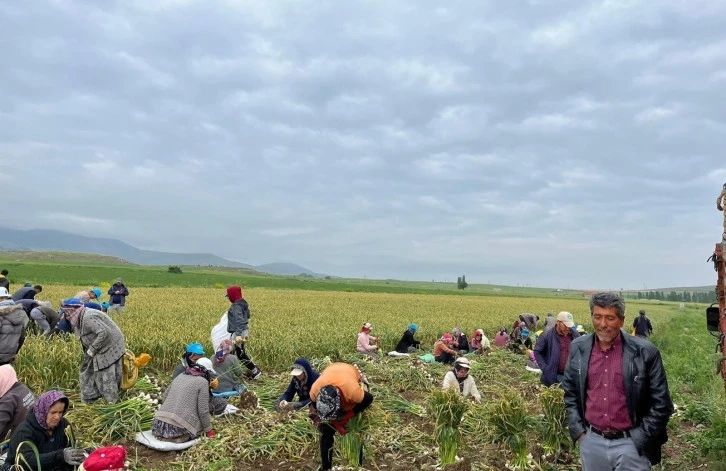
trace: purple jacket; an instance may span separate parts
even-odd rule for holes
[[[560,356],[560,343],[556,328],[552,328],[541,335],[538,339],[533,351],[538,365],[542,372],[541,378],[541,382],[547,386],[557,383],[557,372]],[[581,335],[575,331],[570,329],[573,341]]]

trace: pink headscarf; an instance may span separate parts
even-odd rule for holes
[[[78,327],[80,315],[85,308],[86,307],[82,305],[76,309],[67,313],[66,316],[75,331]]]
[[[4,396],[14,384],[18,382],[17,374],[12,365],[7,364],[0,366],[0,397]]]

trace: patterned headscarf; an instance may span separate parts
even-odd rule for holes
[[[234,350],[234,346],[233,342],[229,339],[225,339],[219,345],[216,353],[214,358],[214,362],[215,366],[219,366],[223,363],[226,358],[228,354]]]
[[[50,408],[56,403],[60,401],[65,403],[64,415],[69,406],[69,400],[62,392],[55,390],[51,390],[42,394],[37,400],[34,407],[34,414],[38,423],[43,429],[48,430],[47,418]]]
[[[0,367],[0,397],[4,396],[14,384],[18,382],[18,378],[14,369],[12,365],[6,364],[1,366]]]
[[[211,372],[205,368],[201,365],[196,363],[191,366],[187,367],[183,373],[192,376],[200,376],[205,378],[209,382],[213,380]]]
[[[319,417],[322,422],[327,422],[339,418],[341,410],[341,403],[340,394],[338,388],[329,385],[322,388],[318,394],[315,406]]]

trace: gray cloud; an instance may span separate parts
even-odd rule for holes
[[[0,175],[6,211],[3,223],[16,227],[54,227],[90,235],[116,237],[143,248],[210,252],[249,263],[289,260],[332,275],[445,280],[465,272],[469,281],[553,286],[629,288],[713,283],[713,273],[704,262],[720,235],[720,218],[712,202],[726,178],[726,162],[720,154],[726,143],[726,64],[725,5],[710,1],[531,1],[518,3],[453,1],[443,7],[437,2],[234,1],[206,2],[187,0],[100,2],[50,1],[0,3],[0,51],[5,61],[0,80]]]

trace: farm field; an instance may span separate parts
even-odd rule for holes
[[[543,297],[582,296],[580,291],[558,291],[548,288],[518,287],[471,283],[465,291],[458,290],[455,279],[443,282],[356,279],[340,278],[315,278],[304,276],[275,276],[241,268],[182,266],[183,274],[169,273],[167,266],[155,266],[120,263],[118,258],[97,255],[56,252],[0,252],[0,266],[10,270],[10,277],[16,285],[27,280],[44,284],[95,285],[104,281],[109,282],[120,276],[137,287],[196,287],[219,288],[235,284],[251,288],[260,287],[278,289],[290,289],[324,291],[373,292],[416,294],[494,295],[534,296]]]
[[[499,326],[510,325],[521,312],[571,311],[577,322],[589,327],[587,299],[542,297],[466,296],[253,288],[244,290],[252,312],[250,352],[265,373],[262,380],[248,384],[259,400],[246,396],[239,415],[213,420],[218,437],[204,440],[184,454],[163,454],[150,451],[129,441],[138,429],[138,417],[148,417],[150,410],[129,409],[125,419],[114,425],[115,437],[103,426],[96,407],[80,404],[77,379],[82,350],[75,338],[48,341],[37,337],[27,339],[16,365],[21,380],[37,393],[55,387],[68,391],[75,406],[69,417],[84,444],[127,443],[134,469],[230,470],[235,469],[316,469],[318,464],[317,435],[305,413],[282,417],[272,410],[272,404],[287,384],[289,366],[297,356],[306,356],[320,369],[333,360],[356,362],[368,375],[375,401],[370,413],[364,468],[369,469],[434,469],[438,459],[433,422],[424,406],[448,369],[438,365],[420,366],[410,359],[386,359],[374,364],[354,354],[356,333],[363,322],[372,322],[385,350],[392,350],[406,326],[413,322],[420,326],[418,337],[428,351],[440,335],[458,325],[468,334],[481,327],[491,339]],[[653,341],[661,348],[678,414],[671,422],[662,470],[697,469],[722,451],[707,444],[713,430],[721,430],[717,415],[723,416],[722,381],[714,375],[714,341],[706,332],[702,305],[686,305],[682,311],[677,303],[629,302],[626,322],[641,308],[646,308],[656,331]],[[524,358],[505,351],[497,351],[489,357],[478,359],[472,371],[483,397],[483,404],[469,407],[461,426],[463,439],[458,455],[464,460],[450,469],[502,470],[513,455],[503,443],[496,443],[492,414],[502,400],[520,397],[531,420],[522,431],[533,461],[530,469],[569,470],[578,469],[576,451],[568,450],[569,438],[562,434],[563,450],[556,456],[543,456],[542,390],[538,377],[524,370]],[[187,342],[200,341],[211,354],[210,331],[228,307],[223,288],[137,288],[130,282],[127,312],[113,316],[127,337],[127,347],[137,353],[148,352],[154,359],[143,371],[164,387]],[[39,298],[51,300],[56,308],[59,300],[80,290],[80,285],[48,285]],[[138,394],[137,387],[126,394],[127,399]],[[151,386],[144,380],[140,382],[138,390]],[[334,463],[345,464],[339,455]]]

